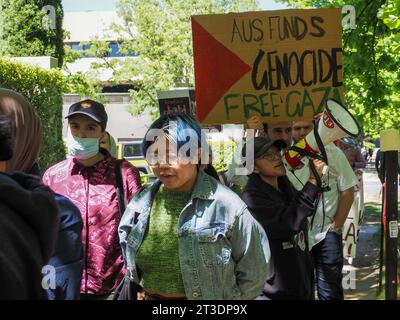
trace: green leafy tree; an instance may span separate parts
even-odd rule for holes
[[[354,5],[356,13],[356,25],[354,29],[343,29],[343,57],[346,103],[363,127],[364,135],[376,137],[383,128],[400,128],[400,68],[400,56],[395,44],[398,40],[399,18],[399,0],[393,0],[355,0],[351,1],[341,0],[281,0],[279,1],[300,8],[313,8],[342,7],[346,5]]]
[[[97,42],[90,49],[92,54],[102,59],[99,63],[92,66],[96,69],[109,68],[113,71],[113,82],[117,83],[129,81],[134,82],[135,90],[131,90],[132,106],[129,111],[135,115],[141,114],[146,109],[152,111],[153,115],[157,115],[158,107],[156,96],[156,90],[166,90],[176,87],[192,86],[194,82],[194,72],[191,27],[191,15],[257,10],[257,0],[252,0],[119,0],[117,4],[118,15],[122,18],[123,24],[114,23],[111,30],[119,36],[120,50],[123,53],[135,52],[138,56],[121,59],[107,59],[108,51],[104,44]]]
[[[88,72],[79,72],[73,73],[68,67],[68,63],[72,63],[82,57],[82,53],[72,50],[69,46],[65,46],[65,53],[63,69],[66,81],[66,93],[73,93],[78,95],[83,98],[90,98],[98,101],[102,99],[101,98],[98,93],[101,92],[101,84],[100,77],[97,70],[93,69]]]
[[[384,22],[391,30],[398,31],[400,30],[400,0],[388,0],[381,8],[378,13],[378,17],[384,21]],[[393,36],[393,48],[396,50],[400,49],[400,33],[396,32]]]
[[[58,59],[58,65],[62,67],[64,52],[62,23],[63,17],[63,12],[61,0],[0,0],[0,55],[7,56],[51,56]],[[48,16],[42,9],[45,5],[52,5],[55,9],[55,30],[51,25],[51,21]]]

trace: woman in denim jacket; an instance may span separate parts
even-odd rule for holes
[[[137,299],[253,299],[261,293],[267,276],[267,265],[270,255],[267,237],[262,228],[249,212],[245,204],[236,194],[203,171],[201,163],[206,163],[208,147],[197,121],[186,115],[166,115],[155,121],[148,130],[142,144],[144,154],[158,179],[155,183],[140,190],[130,202],[120,223],[119,234],[128,276],[136,284],[140,284]]]

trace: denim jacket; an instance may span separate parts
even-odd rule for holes
[[[179,254],[182,277],[187,298],[195,300],[210,299],[253,299],[260,295],[267,278],[267,264],[270,258],[270,251],[268,239],[263,229],[252,216],[243,201],[233,192],[200,170],[192,194],[191,199],[180,214],[178,235],[179,239]],[[144,188],[132,199],[123,215],[119,228],[119,235],[124,258],[128,273],[133,281],[140,283],[134,257],[143,240],[151,210],[152,202],[160,186],[160,180],[149,186]]]

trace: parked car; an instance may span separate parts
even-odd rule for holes
[[[142,185],[150,183],[156,179],[156,178],[144,157],[141,151],[141,140],[130,140],[128,141],[119,141],[117,144],[117,158],[120,159],[124,158],[135,166],[140,172]]]

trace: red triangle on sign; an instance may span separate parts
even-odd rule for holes
[[[250,66],[244,62],[234,53],[227,48],[217,40],[192,17],[192,24],[193,46],[194,55],[195,75],[196,109],[196,114],[199,121],[203,122],[224,94],[240,79],[251,70]]]

